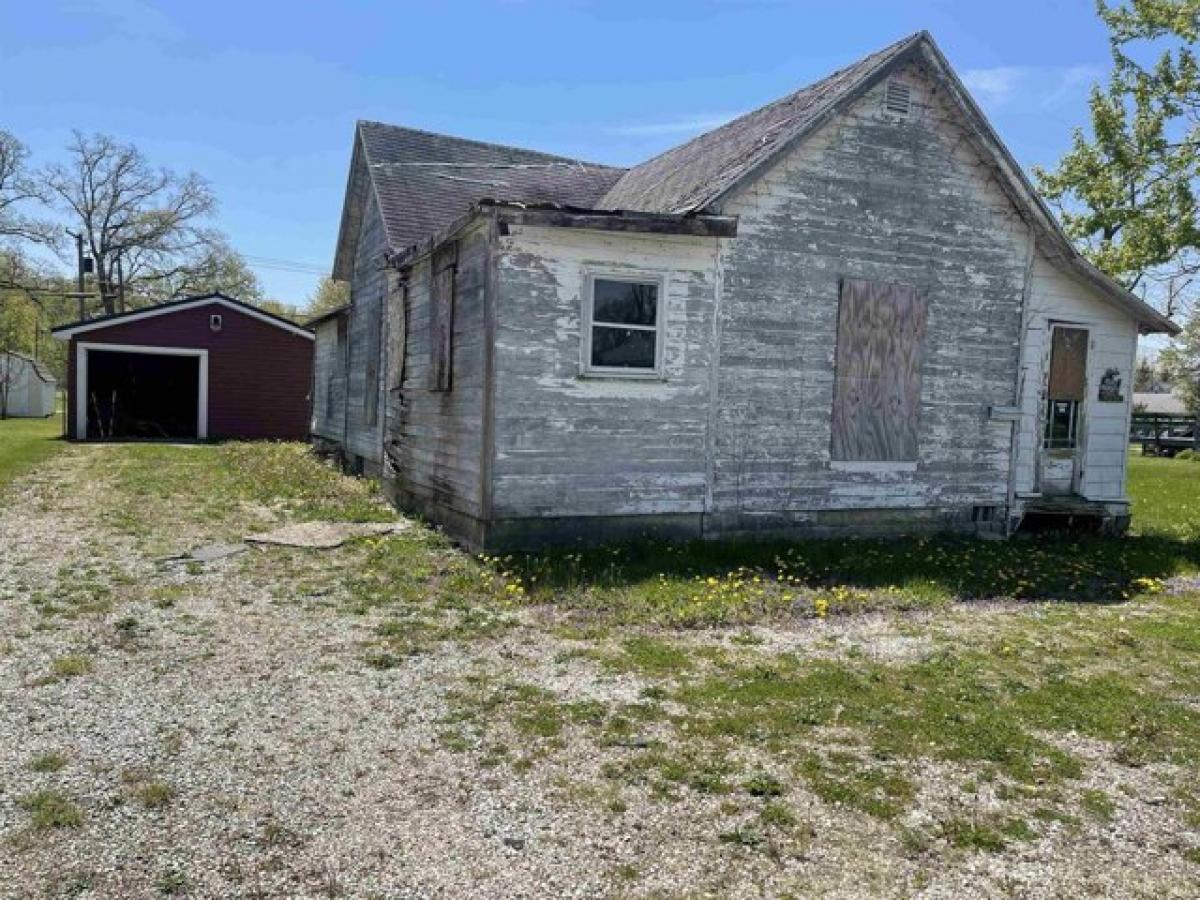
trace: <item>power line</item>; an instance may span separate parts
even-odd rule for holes
[[[250,268],[262,268],[306,274],[325,275],[330,274],[330,267],[326,265],[321,265],[305,262],[269,257],[242,254]]]

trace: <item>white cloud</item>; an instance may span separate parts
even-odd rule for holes
[[[1088,64],[1060,67],[1006,66],[965,70],[961,78],[970,92],[983,106],[994,108],[1009,105],[1040,109],[1052,109],[1072,100],[1086,92],[1087,87],[1102,76],[1102,70]]]
[[[680,134],[704,131],[724,124],[736,117],[739,113],[710,113],[680,116],[658,122],[625,124],[612,126],[607,129],[610,133],[627,136],[650,136]]]
[[[1027,78],[1031,70],[1027,68],[1003,66],[1002,67],[971,69],[964,72],[962,76],[963,83],[977,100],[984,103],[1001,103],[1007,101],[1017,89],[1019,84]]]

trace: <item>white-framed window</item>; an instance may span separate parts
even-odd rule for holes
[[[661,377],[664,334],[663,322],[666,279],[663,274],[588,272],[585,281],[583,312],[582,369],[584,374],[620,377]]]

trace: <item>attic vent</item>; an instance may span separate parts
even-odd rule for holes
[[[885,109],[889,112],[900,115],[909,115],[911,106],[911,90],[909,86],[899,81],[891,80],[886,83],[884,102]]]

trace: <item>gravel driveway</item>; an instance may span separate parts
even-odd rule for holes
[[[117,485],[96,475],[97,462],[126,448],[73,446],[12,487],[0,504],[0,890],[3,897],[803,897],[1200,896],[1183,818],[1164,812],[1166,768],[1089,768],[1085,784],[1120,787],[1109,824],[1048,822],[1037,837],[997,853],[960,850],[911,838],[925,821],[956,802],[971,769],[947,761],[922,763],[922,804],[897,826],[795,787],[774,803],[775,830],[745,828],[773,787],[740,793],[688,791],[669,796],[649,785],[614,788],[604,774],[653,740],[672,740],[665,721],[649,721],[598,740],[589,732],[538,719],[535,691],[572,701],[567,715],[584,721],[593,707],[637,710],[655,695],[643,673],[597,662],[617,635],[582,640],[544,609],[504,611],[503,624],[381,659],[375,652],[386,611],[348,609],[341,600],[342,572],[363,563],[358,544],[327,552],[255,548],[207,563],[163,561],[163,550],[185,551],[213,538],[212,511],[194,519],[184,510],[152,540],[132,534],[107,514]],[[871,659],[911,659],[929,649],[920,619],[867,617],[760,632],[754,652],[834,654],[847,640]],[[493,715],[498,690],[524,684],[524,731]],[[684,647],[736,647],[743,630],[679,637]],[[285,524],[287,517],[259,510],[257,524]],[[756,757],[752,745],[729,748],[730,759]],[[415,523],[409,532],[377,540],[420,541]],[[1102,754],[1079,739],[1074,752]]]

